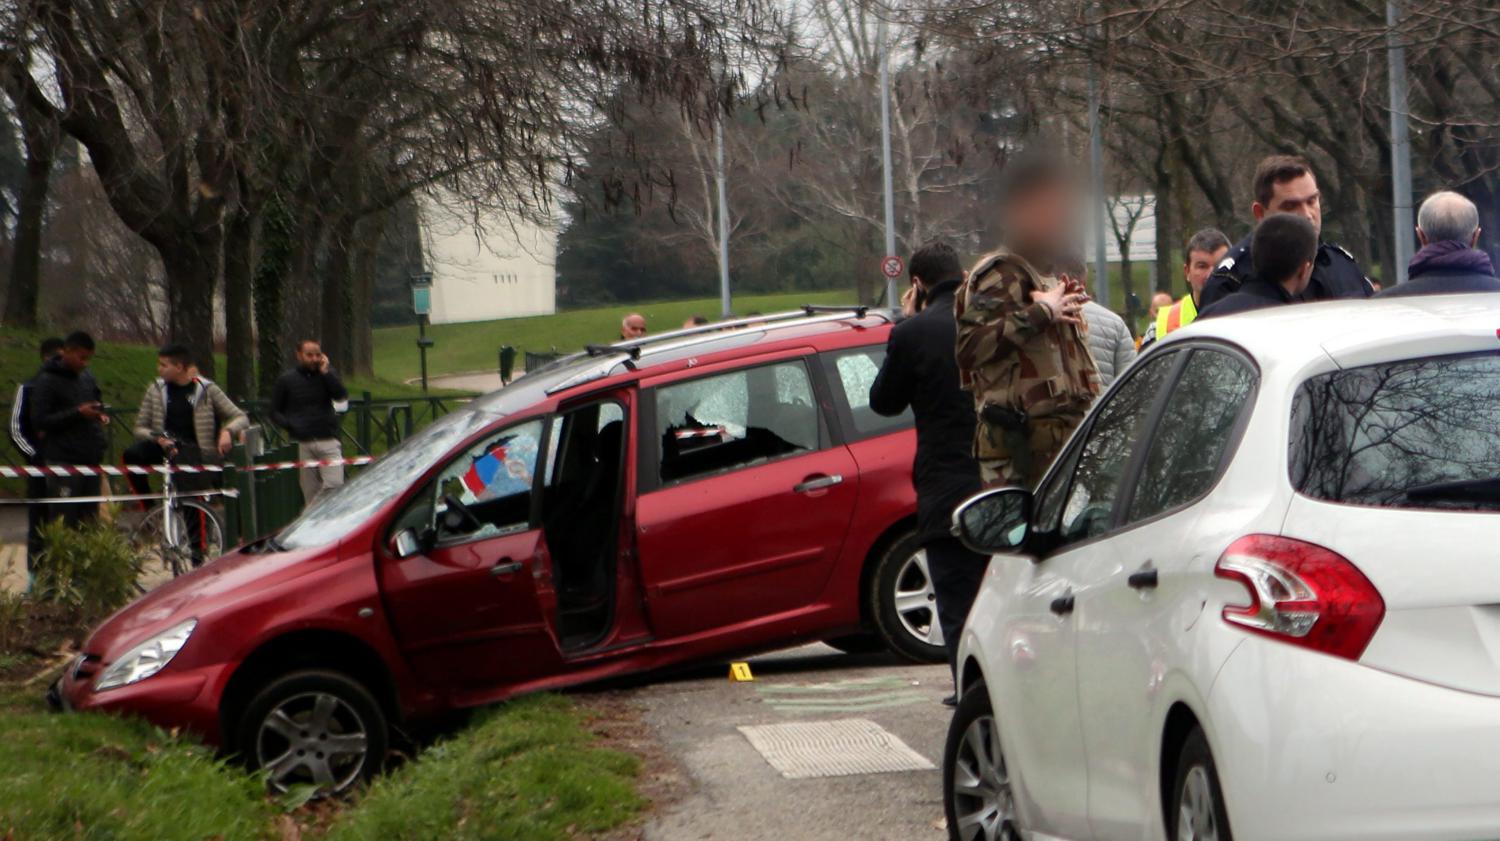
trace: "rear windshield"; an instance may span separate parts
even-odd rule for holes
[[[1470,510],[1500,510],[1500,354],[1431,357],[1344,370],[1311,378],[1300,388],[1293,405],[1290,450],[1291,479],[1299,492],[1314,498],[1353,505]]]

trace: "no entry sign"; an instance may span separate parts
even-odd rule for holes
[[[882,271],[885,276],[893,279],[898,277],[903,273],[904,267],[904,263],[901,257],[896,255],[892,255],[884,258],[881,265]]]

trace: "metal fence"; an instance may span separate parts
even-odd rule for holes
[[[381,455],[407,437],[460,405],[464,400],[429,396],[397,399],[373,397],[368,391],[350,400],[348,410],[342,415],[340,435],[346,455]],[[301,511],[302,501],[297,470],[259,471],[230,470],[225,473],[225,486],[239,490],[239,497],[224,500],[226,540],[232,545],[270,533],[291,521]],[[260,431],[264,453],[252,459],[238,445],[226,460],[230,466],[296,460],[297,448],[284,431],[270,421],[268,401],[248,401],[240,404]],[[132,430],[134,410],[116,411],[108,428],[108,447],[105,464],[118,464],[122,453],[134,440]],[[8,436],[0,436],[0,464],[19,466],[26,463],[22,454],[15,450]],[[25,490],[23,479],[0,479],[0,495],[21,496]],[[11,406],[0,402],[0,417],[8,418]],[[115,479],[111,484],[123,492],[123,480]]]

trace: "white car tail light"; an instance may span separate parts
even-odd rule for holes
[[[1298,540],[1268,535],[1251,535],[1238,539],[1226,550],[1214,569],[1216,576],[1241,583],[1247,590],[1250,604],[1225,606],[1221,615],[1228,623],[1295,645],[1352,660],[1359,659],[1384,617],[1384,602],[1376,588],[1349,560],[1325,548]]]

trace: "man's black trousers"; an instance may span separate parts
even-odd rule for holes
[[[983,579],[989,558],[966,549],[957,538],[950,537],[933,539],[925,545],[929,572],[937,602],[938,621],[944,636],[951,668],[956,672],[956,660],[960,634]]]

